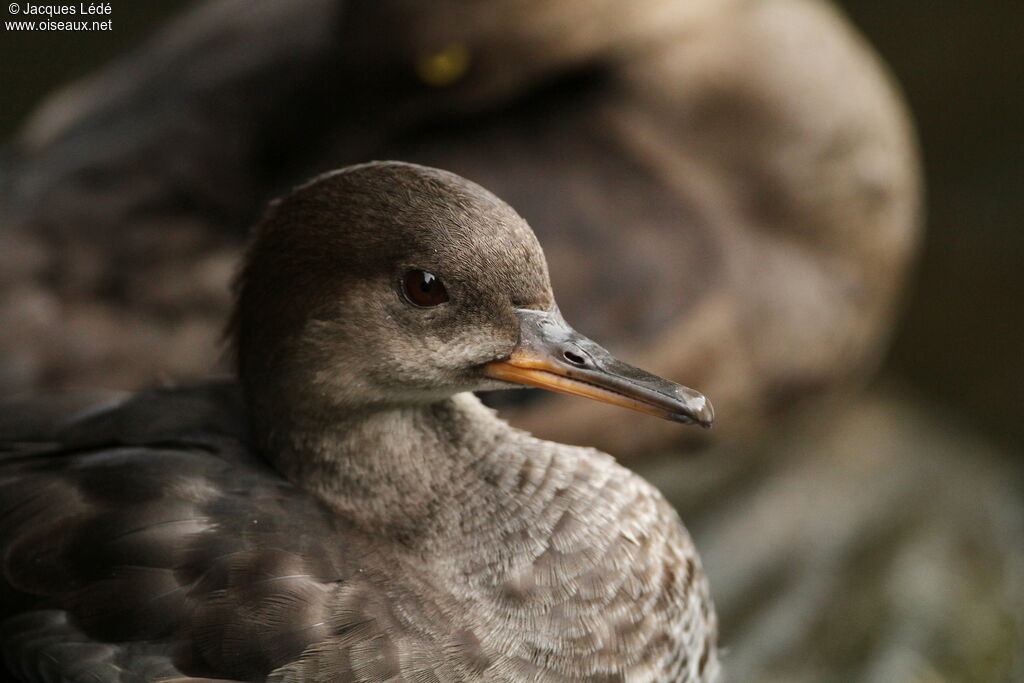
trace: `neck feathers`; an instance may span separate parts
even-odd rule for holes
[[[369,534],[389,536],[405,545],[418,547],[464,528],[470,500],[478,505],[501,495],[497,485],[501,472],[527,456],[528,449],[519,447],[523,442],[536,440],[506,424],[472,394],[466,393],[432,404],[352,413],[315,424],[292,421],[289,426],[268,437],[264,447],[275,467],[288,479],[317,496],[341,516]]]

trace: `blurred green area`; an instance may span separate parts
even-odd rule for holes
[[[918,125],[927,174],[927,239],[884,373],[910,382],[953,420],[970,424],[1016,451],[1024,441],[1024,308],[1021,304],[1024,281],[1024,84],[1021,80],[1024,50],[1020,27],[1024,26],[1024,2],[987,0],[971,3],[933,3],[920,0],[845,0],[840,3],[886,61],[903,88]],[[51,90],[140,43],[167,15],[189,4],[170,0],[149,0],[145,3],[114,2],[112,31],[99,33],[3,31],[0,41],[0,139],[8,139],[31,109]]]

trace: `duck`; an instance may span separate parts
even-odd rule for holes
[[[26,119],[0,156],[0,321],[0,394],[99,385],[134,391],[164,380],[189,381],[208,377],[232,303],[228,286],[254,221],[268,200],[321,170],[369,159],[401,159],[451,170],[493,190],[531,223],[544,246],[562,311],[577,327],[654,374],[700,385],[727,418],[709,432],[654,420],[638,431],[632,414],[546,392],[499,392],[512,423],[552,440],[596,446],[639,468],[668,451],[696,457],[708,446],[764,443],[788,423],[854,392],[877,368],[898,313],[920,236],[920,165],[910,116],[882,62],[840,9],[823,0],[696,1],[656,0],[480,0],[354,3],[331,0],[265,1],[253,13],[225,10],[220,0],[203,0],[175,13],[136,48],[50,94]],[[709,491],[705,497],[727,504],[736,498]],[[712,457],[716,469],[734,461]]]
[[[677,514],[655,487],[598,450],[545,441],[510,426],[472,392],[533,386],[595,400],[684,424],[712,425],[715,411],[701,393],[628,365],[568,325],[554,300],[544,254],[531,228],[511,207],[480,186],[448,171],[402,162],[369,162],[320,175],[274,202],[257,226],[235,281],[235,305],[227,333],[237,376],[90,400],[59,401],[45,395],[7,403],[0,429],[0,648],[8,675],[19,681],[604,681],[714,681],[719,673],[716,615],[698,552]]]

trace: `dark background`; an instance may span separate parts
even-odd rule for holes
[[[883,377],[912,385],[943,413],[982,431],[1014,452],[1024,443],[1024,319],[1020,303],[1024,280],[1024,199],[1021,192],[1024,142],[1024,3],[1016,0],[937,3],[914,0],[847,0],[840,4],[873,44],[901,84],[917,122],[927,177],[927,235]],[[48,92],[141,42],[165,17],[185,4],[166,0],[148,0],[145,4],[121,2],[114,5],[112,31],[99,33],[3,32],[0,51],[3,78],[0,96],[0,140],[15,134],[21,121]]]

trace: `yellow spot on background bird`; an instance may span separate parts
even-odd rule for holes
[[[470,52],[464,45],[452,43],[437,51],[425,54],[419,57],[415,64],[417,74],[424,83],[436,87],[445,87],[453,84],[463,77],[467,71],[470,63]]]

